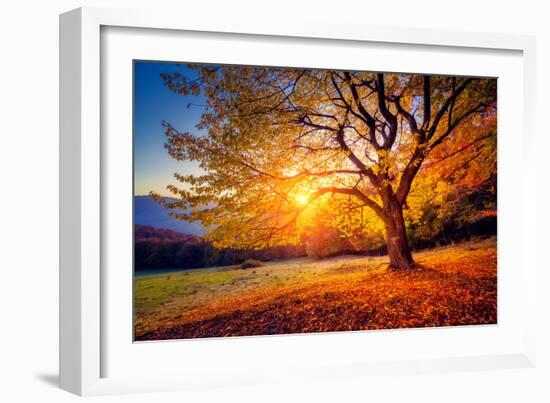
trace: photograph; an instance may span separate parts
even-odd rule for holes
[[[133,255],[133,336],[135,342],[222,337],[280,335],[438,327],[496,325],[497,317],[497,78],[404,72],[341,70],[306,67],[231,65],[173,61],[133,60],[133,196]]]

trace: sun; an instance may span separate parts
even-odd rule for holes
[[[298,205],[303,206],[307,205],[309,201],[309,197],[305,194],[298,194],[295,198],[296,201]]]

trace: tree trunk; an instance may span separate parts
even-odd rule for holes
[[[391,201],[387,209],[387,218],[385,219],[386,239],[390,263],[390,267],[398,269],[411,269],[414,263],[407,238],[402,206],[400,206],[397,202]]]

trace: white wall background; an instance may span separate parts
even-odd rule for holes
[[[529,175],[538,172],[540,185],[547,183],[550,134],[544,121],[550,92],[550,41],[549,12],[544,1],[495,1],[463,0],[452,2],[421,0],[372,1],[278,0],[256,2],[207,0],[191,2],[160,0],[81,1],[63,0],[49,1],[22,0],[3,3],[0,9],[0,269],[0,400],[7,402],[70,402],[78,398],[57,389],[58,284],[58,14],[83,5],[119,7],[160,7],[169,12],[180,12],[183,21],[198,13],[230,15],[245,12],[250,18],[293,19],[308,14],[321,18],[335,14],[367,24],[530,34],[537,35],[538,96],[538,158],[530,167],[517,167]],[[534,369],[387,378],[354,379],[347,383],[304,385],[300,387],[268,387],[93,398],[98,401],[134,402],[173,401],[250,402],[263,401],[335,401],[370,400],[415,402],[514,401],[536,402],[550,401],[550,355],[549,294],[546,290],[550,277],[547,272],[541,271],[539,278],[539,298],[538,366]],[[548,189],[539,185],[539,265],[543,271],[549,265],[542,255],[548,237],[544,227],[548,225]]]

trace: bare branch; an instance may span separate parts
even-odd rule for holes
[[[450,106],[454,103],[456,99],[467,87],[472,81],[472,79],[468,78],[449,96],[435,117],[428,134],[428,140],[434,135],[436,131],[440,121],[443,117],[445,113],[449,110]]]

